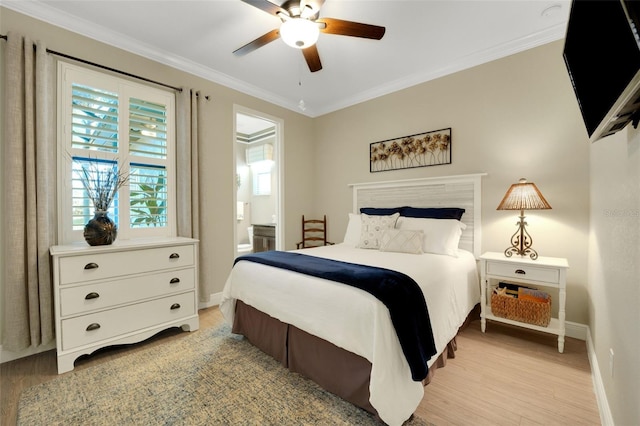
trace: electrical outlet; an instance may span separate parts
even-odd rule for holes
[[[612,348],[610,348],[609,351],[609,368],[611,377],[613,378],[614,374],[614,352]]]

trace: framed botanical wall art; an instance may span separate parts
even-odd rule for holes
[[[451,128],[447,128],[403,137],[376,142],[370,144],[370,172],[376,172],[412,168],[447,164],[451,164]]]

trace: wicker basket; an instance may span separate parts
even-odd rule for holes
[[[528,300],[522,300],[513,297],[495,294],[491,294],[491,308],[493,315],[500,317],[545,327],[549,325],[551,314],[551,296],[544,302],[540,302]]]

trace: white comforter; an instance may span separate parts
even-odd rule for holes
[[[382,420],[390,425],[400,425],[410,417],[423,397],[423,385],[412,380],[410,370],[401,348],[387,308],[378,299],[366,292],[350,286],[252,262],[240,261],[235,265],[224,287],[220,309],[227,322],[233,324],[236,298],[261,311],[367,359],[372,365],[370,384],[370,401]],[[298,251],[304,254],[393,269],[410,276],[419,284],[425,295],[438,354],[429,361],[430,367],[454,336],[475,304],[479,302],[479,283],[475,259],[470,252],[460,251],[458,257],[429,254],[418,255],[358,249],[344,243]]]

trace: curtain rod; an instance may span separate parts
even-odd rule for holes
[[[47,53],[51,54],[76,61],[110,71],[124,75],[141,80],[158,85],[165,87],[170,88],[178,92],[182,92],[182,88],[177,87],[140,76],[103,65],[99,64],[93,62],[69,55],[56,51],[50,49],[46,49]],[[7,35],[0,34],[0,39],[7,40]]]

